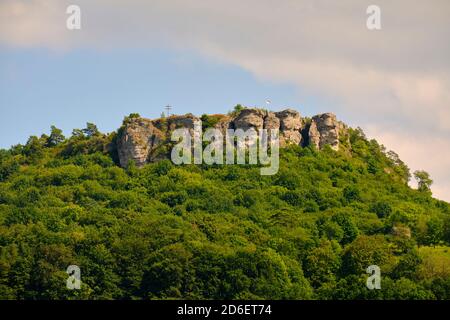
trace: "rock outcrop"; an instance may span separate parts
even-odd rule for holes
[[[219,120],[213,125],[224,133],[228,129],[241,129],[246,130],[253,128],[257,130],[264,129],[279,129],[280,135],[280,146],[282,147],[288,144],[294,144],[304,146],[308,144],[313,144],[320,150],[326,145],[330,145],[334,150],[338,150],[340,134],[346,130],[346,126],[341,122],[337,120],[335,115],[331,113],[326,113],[315,116],[309,121],[302,119],[300,113],[292,109],[288,109],[278,112],[271,112],[254,108],[252,109],[244,109],[234,116],[218,115],[212,116]],[[125,168],[132,159],[138,166],[142,166],[146,163],[156,161],[162,157],[157,149],[170,143],[170,136],[172,131],[179,128],[187,128],[192,131],[196,122],[201,120],[191,114],[180,116],[173,116],[152,120],[141,118],[131,118],[126,121],[120,131],[117,142],[118,153],[121,166]],[[163,157],[167,157],[166,153]]]
[[[247,130],[251,128],[258,130],[263,128],[264,124],[264,119],[266,115],[263,110],[255,109],[244,109],[236,117],[233,122],[234,129],[240,129]]]
[[[287,109],[279,112],[270,112],[258,109],[243,109],[232,122],[234,129],[241,129],[246,130],[253,128],[257,130],[262,129],[276,129],[280,130],[280,142],[281,146],[291,143],[301,145],[302,141],[301,129],[302,127],[302,120],[299,112],[291,109]]]
[[[276,115],[276,114],[272,112],[268,112],[264,119],[264,129],[272,130],[273,129],[280,129],[280,120]]]
[[[131,159],[133,160],[137,166],[141,166],[146,163],[150,155],[163,140],[165,135],[155,126],[151,120],[140,118],[128,119],[128,122],[120,133],[117,144],[118,153],[121,167],[126,167]]]
[[[313,117],[310,125],[309,132],[309,143],[315,145],[319,150],[325,145],[330,145],[332,149],[337,150],[339,149],[339,138],[341,123],[337,121],[336,116],[332,113],[324,113]]]
[[[175,115],[165,118],[161,118],[153,121],[152,123],[160,130],[164,132],[170,132],[176,129],[182,128],[186,128],[191,130],[194,129],[194,124],[201,119],[189,113],[185,115]]]
[[[280,120],[280,130],[282,133],[280,141],[281,145],[285,145],[289,143],[293,143],[301,146],[302,140],[301,130],[302,128],[302,120],[299,112],[291,109],[287,109],[282,111],[275,113],[276,117]]]

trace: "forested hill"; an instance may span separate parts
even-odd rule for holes
[[[154,299],[158,298],[213,299],[450,299],[450,204],[432,198],[430,190],[431,181],[425,172],[416,172],[420,190],[414,190],[406,185],[411,176],[408,167],[392,152],[387,152],[376,141],[367,139],[361,130],[349,129],[350,147],[337,150],[325,146],[320,152],[313,146],[291,146],[281,149],[279,173],[272,176],[261,176],[257,166],[243,165],[208,166],[204,165],[175,166],[168,160],[147,164],[138,169],[132,161],[125,169],[119,166],[115,144],[117,133],[103,134],[91,123],[85,129],[75,130],[69,139],[53,126],[50,134],[30,138],[26,144],[0,151],[0,299]],[[382,270],[381,290],[368,290],[366,267],[377,264]],[[81,267],[81,290],[66,289],[67,268],[70,264]]]

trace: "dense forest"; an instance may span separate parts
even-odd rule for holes
[[[450,299],[450,204],[432,198],[430,177],[423,171],[413,173],[419,184],[417,189],[409,188],[410,171],[394,152],[388,151],[374,140],[367,139],[361,129],[349,129],[349,144],[337,152],[329,148],[319,151],[312,147],[291,146],[280,150],[280,171],[275,176],[261,176],[256,165],[189,165],[177,166],[165,160],[138,168],[132,163],[126,168],[119,167],[114,146],[117,133],[103,134],[90,122],[85,129],[76,129],[68,139],[54,126],[48,135],[30,137],[27,143],[0,151],[0,299]],[[81,270],[81,290],[68,290],[66,286],[68,265],[78,265]],[[382,277],[380,290],[369,290],[366,286],[368,265],[379,265]]]

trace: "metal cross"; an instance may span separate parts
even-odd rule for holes
[[[170,112],[172,108],[170,105],[167,105],[165,108],[167,113],[167,117],[171,116],[170,115]]]

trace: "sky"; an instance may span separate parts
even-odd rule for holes
[[[266,99],[272,100],[271,109],[280,110],[290,106],[306,116],[333,111],[341,121],[363,128],[367,135],[399,154],[412,170],[424,169],[430,173],[434,181],[432,190],[435,197],[450,201],[450,40],[450,0],[413,1],[391,0],[167,0],[0,0],[0,149],[25,142],[29,136],[47,133],[51,125],[56,125],[69,135],[72,129],[84,127],[86,122],[95,122],[103,132],[111,132],[119,127],[124,116],[135,111],[148,118],[159,117],[165,105],[170,104],[176,114],[226,113],[238,103],[249,106],[265,106]],[[81,8],[81,30],[68,30],[66,8],[73,3]],[[374,3],[381,9],[381,30],[368,30],[366,8]]]

